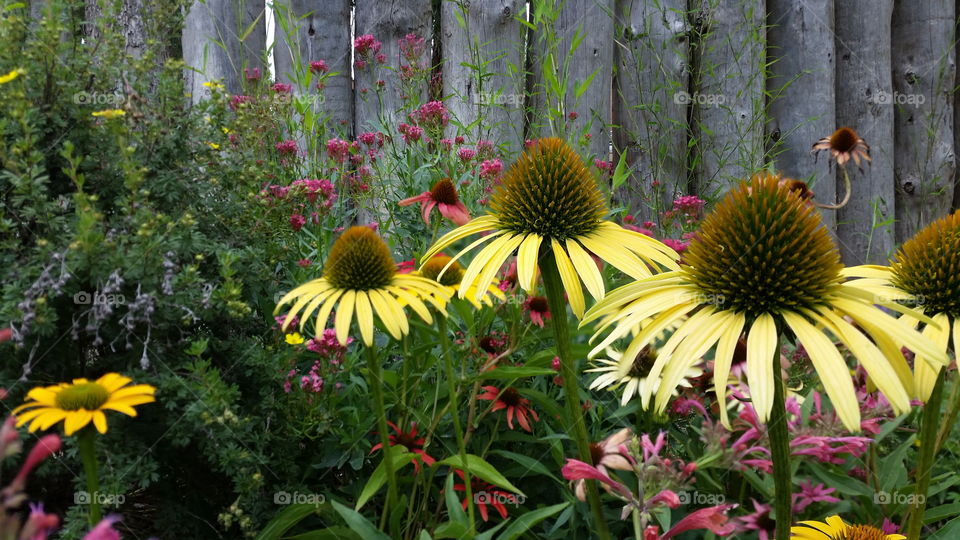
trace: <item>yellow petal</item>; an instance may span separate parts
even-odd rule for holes
[[[342,346],[346,346],[356,298],[356,291],[352,290],[347,290],[343,295],[338,305],[335,317],[335,326],[336,336],[339,342]]]
[[[749,331],[747,339],[746,372],[751,398],[755,409],[761,422],[767,423],[771,412],[773,401],[774,384],[778,384],[779,372],[779,351],[777,351],[777,333],[775,321],[769,314],[764,313],[756,318]],[[777,373],[774,372],[774,354],[777,355]]]
[[[702,323],[702,328],[694,335],[688,335],[672,354],[667,366],[662,375],[657,393],[657,409],[664,410],[674,392],[690,368],[701,361],[706,352],[723,336],[725,331],[730,325],[732,313],[725,311],[717,311]]]
[[[319,336],[325,328],[332,310],[344,293],[345,289],[336,289],[322,304],[318,312],[316,321],[315,322],[315,331]]]
[[[745,316],[740,313],[732,313],[728,326],[718,341],[714,359],[714,382],[716,398],[719,408],[721,422],[728,430],[732,429],[729,422],[726,401],[726,390],[734,353],[745,323]]]
[[[369,297],[365,291],[357,291],[355,299],[355,306],[358,324],[364,344],[369,347],[373,345],[373,334],[374,330],[373,315],[370,303]]]
[[[605,293],[605,289],[602,274],[597,264],[594,260],[580,245],[575,239],[567,239],[565,243],[566,250],[577,272],[591,296],[596,300],[602,299]]]
[[[399,322],[405,318],[402,308],[390,295],[378,289],[373,289],[368,291],[368,296],[374,310],[388,332],[393,338],[398,340],[402,338],[403,334]]]
[[[439,280],[444,276],[446,271],[464,255],[471,251],[480,245],[501,237],[505,234],[505,231],[495,231],[476,240],[450,258],[448,262],[438,274],[436,279]]]
[[[92,412],[83,409],[75,411],[71,411],[67,413],[64,427],[66,436],[69,436],[89,423],[92,418]]]
[[[517,276],[520,287],[529,294],[533,291],[539,254],[539,250],[543,237],[534,233],[527,235],[519,247],[517,258]]]
[[[495,277],[496,273],[501,269],[506,260],[521,243],[523,240],[523,236],[517,235],[507,239],[490,257],[489,261],[472,284],[477,289],[474,294],[474,299],[479,300],[483,293],[490,285]]]
[[[914,373],[916,389],[918,399],[926,402],[931,395],[942,365],[930,361],[923,355],[917,354],[914,361]],[[949,344],[951,331],[949,318],[946,314],[940,313],[933,317],[935,325],[927,325],[921,334],[934,343],[939,348],[946,351]]]
[[[99,411],[92,412],[92,419],[95,427],[101,434],[105,434],[107,431],[107,424],[106,417],[103,412]]]
[[[644,261],[640,259],[630,251],[614,244],[616,238],[609,238],[596,232],[591,235],[577,237],[581,244],[602,259],[633,278],[638,280],[650,276],[651,272]]]
[[[575,270],[570,260],[567,256],[562,246],[558,241],[551,239],[552,254],[555,260],[561,279],[564,288],[566,292],[573,312],[578,319],[583,316],[585,306],[583,294],[579,279]]]
[[[453,243],[462,238],[484,231],[494,229],[498,222],[496,216],[487,215],[478,217],[463,225],[445,234],[421,257],[421,261],[426,261]]]
[[[388,288],[391,293],[405,302],[428,324],[432,324],[432,316],[424,303],[416,296],[397,286],[393,286]],[[407,334],[405,330],[403,334]]]
[[[929,360],[945,365],[949,363],[949,357],[933,343],[908,326],[901,320],[890,316],[870,305],[844,298],[835,298],[830,301],[835,307],[849,315],[859,324],[872,334],[876,331],[886,333],[897,343],[905,346],[916,353],[925,356]],[[869,325],[873,330],[868,329]]]
[[[790,312],[783,312],[783,317],[807,352],[823,386],[844,426],[852,432],[860,432],[860,411],[855,389],[846,363],[834,344],[823,332],[812,325],[801,315]]]

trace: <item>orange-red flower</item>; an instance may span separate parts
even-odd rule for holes
[[[431,189],[419,195],[399,201],[399,206],[407,206],[417,203],[421,203],[422,216],[425,223],[429,225],[430,221],[430,214],[436,206],[442,215],[460,227],[470,221],[470,216],[466,208],[459,198],[456,188],[449,178],[444,178],[435,183]]]
[[[435,459],[428,455],[422,448],[425,442],[425,438],[417,436],[418,432],[416,423],[411,423],[410,431],[405,432],[393,423],[387,420],[387,423],[394,432],[394,434],[389,435],[390,446],[394,446],[401,445],[411,452],[417,455],[413,462],[415,470],[419,474],[421,460],[428,468],[435,463]],[[379,443],[372,447],[370,453],[372,453],[382,448],[382,443]]]
[[[529,407],[530,403],[528,399],[522,397],[519,392],[515,388],[509,387],[501,391],[494,386],[486,386],[482,388],[486,391],[476,397],[479,399],[488,400],[495,402],[491,410],[494,411],[505,409],[507,413],[508,427],[513,430],[513,418],[515,417],[522,428],[529,432],[533,432],[528,418],[532,416],[534,422],[539,420],[537,413]]]

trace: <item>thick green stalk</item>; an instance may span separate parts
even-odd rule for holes
[[[941,369],[932,392],[923,409],[920,430],[920,444],[919,457],[916,478],[916,486],[906,535],[909,540],[918,540],[922,531],[923,519],[926,506],[926,498],[930,483],[936,450],[937,436],[941,420],[940,414],[943,397],[943,389],[946,369]]]
[[[385,506],[387,510],[386,515],[390,512],[397,501],[397,484],[389,438],[388,426],[386,422],[385,402],[384,397],[382,372],[375,348],[371,346],[366,348],[369,377],[368,384],[373,393],[375,404],[375,411],[377,415],[378,430],[382,447],[383,462],[387,476],[388,488],[387,498]]]
[[[772,408],[768,425],[768,433],[770,442],[771,458],[773,465],[774,489],[774,508],[776,523],[776,540],[789,540],[792,521],[792,474],[790,462],[789,434],[787,424],[784,383],[781,376],[780,351],[779,333],[772,361],[774,365],[774,392]]]
[[[78,448],[84,469],[89,499],[89,523],[91,527],[96,526],[101,520],[102,514],[99,502],[99,490],[98,467],[95,450],[95,440],[96,434],[92,425],[89,425],[78,432]]]
[[[460,422],[457,387],[450,350],[449,338],[447,329],[446,318],[443,314],[437,314],[437,321],[438,329],[447,378],[450,409],[453,420],[460,458],[463,464],[464,482],[470,528],[468,533],[472,536],[475,532],[475,515],[472,488],[472,477],[466,466],[467,462],[467,455],[462,426]]]
[[[567,405],[568,427],[577,445],[580,460],[593,465],[591,456],[589,436],[584,419],[584,414],[579,396],[579,385],[573,364],[574,360],[571,350],[571,344],[566,314],[566,305],[563,285],[552,253],[541,259],[540,267],[549,307],[561,369],[565,399]],[[588,479],[586,483],[588,501],[596,522],[594,526],[600,539],[610,539],[610,534],[603,513],[596,482]]]

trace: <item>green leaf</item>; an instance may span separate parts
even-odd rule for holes
[[[273,540],[281,538],[285,532],[308,516],[317,511],[318,506],[314,504],[293,504],[286,507],[275,516],[257,536],[257,540]]]
[[[383,459],[371,475],[363,489],[356,503],[355,509],[360,510],[367,501],[380,490],[386,482],[386,472]],[[416,455],[413,453],[404,452],[405,448],[402,446],[390,447],[391,459],[393,463],[394,471],[398,471],[412,461]]]
[[[923,516],[923,520],[924,524],[930,524],[945,519],[960,516],[960,503],[953,503],[939,506],[932,508],[926,510]]]
[[[466,454],[466,463],[464,464],[459,455],[451,456],[439,462],[438,465],[445,465],[469,471],[472,475],[476,476],[489,483],[514,492],[521,495],[526,495],[512,484],[491,465],[480,457],[472,454]]]
[[[341,526],[335,526],[327,528],[308,532],[291,537],[285,537],[285,540],[363,540],[360,536],[349,528]]]
[[[464,510],[460,501],[457,497],[454,487],[456,478],[454,473],[447,475],[446,486],[444,492],[445,501],[448,514],[452,521],[463,524],[468,524],[468,517]]]
[[[529,471],[549,477],[559,482],[556,476],[540,461],[525,455],[503,450],[492,450],[490,453],[506,457],[514,461],[519,465],[525,468]]]
[[[584,80],[577,84],[574,91],[575,99],[579,99],[582,95],[589,87],[592,81],[599,72],[600,68],[597,68],[593,73]]]
[[[514,540],[545,519],[559,512],[571,504],[566,502],[531,511],[524,514],[512,522],[508,528],[498,537],[498,540]]]
[[[829,471],[815,463],[811,463],[810,467],[815,476],[816,476],[827,485],[835,488],[841,493],[848,495],[871,497],[874,495],[874,489],[867,485],[845,474],[839,474]]]
[[[390,540],[388,536],[380,531],[363,516],[354,510],[336,501],[331,501],[334,510],[342,517],[349,527],[352,530],[366,540]]]
[[[960,517],[956,517],[950,521],[943,527],[931,536],[928,537],[929,540],[953,540],[960,536]]]
[[[476,376],[478,380],[493,379],[516,379],[544,375],[554,375],[558,373],[550,368],[535,367],[527,366],[505,366],[479,373]]]
[[[620,154],[617,166],[615,168],[612,180],[612,190],[617,190],[620,186],[624,184],[629,174],[626,163],[626,158],[627,152],[625,151]]]

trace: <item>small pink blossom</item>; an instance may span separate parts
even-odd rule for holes
[[[329,67],[324,60],[317,60],[319,61],[314,61],[309,64],[311,72],[319,74],[324,74],[329,71]]]
[[[476,151],[472,149],[463,147],[457,150],[457,155],[459,159],[463,162],[468,162],[472,160],[476,155]]]

